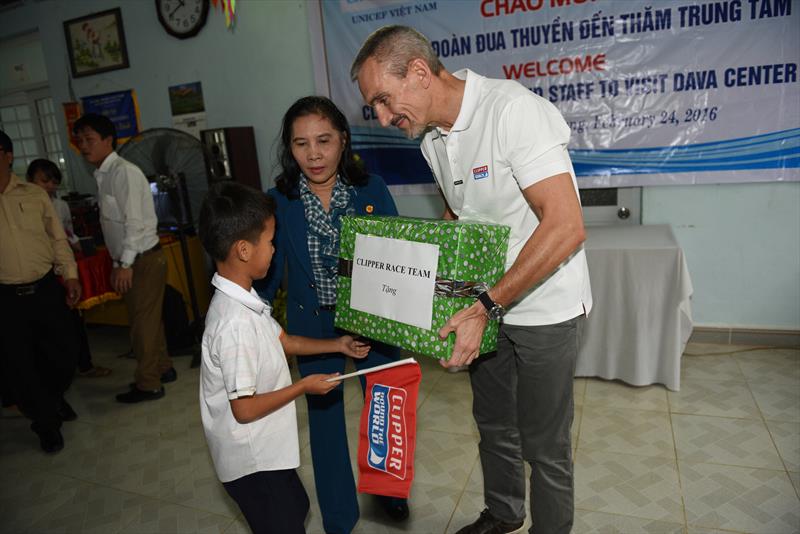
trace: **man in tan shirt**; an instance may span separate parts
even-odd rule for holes
[[[13,159],[13,144],[6,134],[0,130],[0,266],[0,351],[4,393],[11,396],[24,414],[32,420],[31,429],[39,435],[41,448],[47,453],[56,453],[65,445],[60,430],[61,422],[73,420],[78,417],[63,397],[71,382],[76,364],[78,341],[68,306],[73,306],[81,296],[76,263],[60,221],[46,193],[37,186],[20,180],[11,170]],[[63,276],[64,286],[58,281],[57,274]]]

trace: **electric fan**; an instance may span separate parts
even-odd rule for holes
[[[208,177],[207,164],[209,157],[206,149],[198,139],[182,131],[168,128],[154,128],[142,132],[130,139],[118,149],[119,155],[139,167],[150,182],[160,231],[172,233],[178,237],[187,277],[187,283],[194,319],[192,328],[196,340],[202,324],[187,246],[186,236],[195,234],[201,204],[208,189]],[[199,355],[194,354],[193,367]]]
[[[168,128],[154,128],[142,132],[132,138],[119,148],[118,154],[139,167],[151,183],[155,185],[154,197],[160,230],[178,229],[193,235],[201,203],[208,189],[208,179],[207,164],[209,156],[205,147],[194,137],[182,131]]]

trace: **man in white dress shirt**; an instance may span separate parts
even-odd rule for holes
[[[131,341],[137,364],[134,383],[129,391],[115,396],[119,402],[128,403],[159,399],[164,396],[163,383],[174,381],[177,377],[167,350],[162,319],[162,309],[166,280],[166,262],[156,230],[157,222],[152,195],[148,181],[139,168],[116,154],[116,129],[109,118],[96,114],[85,114],[74,124],[73,131],[78,138],[78,147],[86,161],[96,167],[94,173],[98,186],[97,198],[100,209],[100,220],[106,245],[114,263],[111,275],[111,287],[123,296],[128,311]]]

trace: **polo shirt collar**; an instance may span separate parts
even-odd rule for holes
[[[478,105],[480,90],[485,77],[482,76],[468,69],[461,69],[452,74],[457,78],[466,81],[461,106],[457,118],[449,132],[454,132],[466,130],[470,125],[475,115]],[[444,133],[441,129],[439,133]]]
[[[11,172],[9,181],[6,187],[5,191],[0,191],[0,193],[5,194],[9,193],[15,188],[21,186],[24,182],[13,172]]]
[[[212,277],[212,285],[227,296],[238,302],[258,314],[268,313],[271,309],[265,302],[261,300],[256,291],[252,287],[249,292],[237,284],[216,273]]]

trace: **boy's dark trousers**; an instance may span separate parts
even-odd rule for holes
[[[70,384],[75,371],[78,341],[74,326],[74,321],[65,302],[65,291],[52,271],[36,282],[23,285],[10,285],[0,284],[0,351],[3,355],[2,369],[4,387],[10,387],[10,396],[33,422],[32,429],[37,432],[59,429],[62,423],[57,411],[64,394]]]
[[[309,508],[309,499],[295,469],[273,471],[260,471],[223,484],[227,492],[237,503],[254,534],[305,534],[304,524]]]

